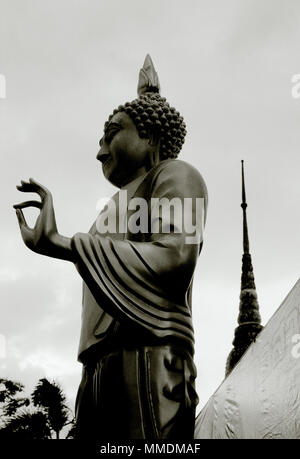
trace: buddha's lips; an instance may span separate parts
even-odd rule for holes
[[[107,164],[112,158],[110,154],[105,154],[101,156],[100,159],[100,160],[103,165],[103,166]]]

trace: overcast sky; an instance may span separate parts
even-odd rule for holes
[[[150,53],[159,76],[163,94],[185,117],[188,133],[180,158],[197,167],[208,185],[209,206],[204,245],[195,274],[193,308],[196,344],[197,386],[201,408],[224,378],[225,362],[230,349],[238,314],[242,247],[242,225],[240,160],[245,159],[245,168],[250,245],[263,325],[267,322],[299,277],[299,192],[300,100],[292,97],[292,76],[300,73],[300,1],[254,0],[179,0],[88,0],[0,0],[0,73],[6,77],[6,99],[0,99],[1,194],[0,331],[6,342],[6,355],[0,355],[0,376],[20,380],[31,391],[39,378],[45,376],[60,381],[73,405],[82,367],[76,362],[81,310],[81,279],[72,264],[36,255],[23,245],[12,205],[25,199],[15,188],[21,179],[35,178],[52,190],[59,232],[67,236],[87,231],[97,215],[96,204],[99,199],[114,194],[116,190],[102,176],[101,165],[95,159],[104,122],[115,107],[136,97],[137,78],[146,53]],[[35,213],[26,213],[32,223]]]

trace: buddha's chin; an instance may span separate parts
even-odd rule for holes
[[[124,174],[124,167],[122,166],[114,167],[114,166],[110,160],[109,158],[104,164],[103,162],[102,168],[103,174],[108,181],[115,186],[119,188],[120,188],[125,185],[131,181],[131,177],[128,173]]]
[[[121,181],[120,177],[115,174],[114,171],[104,167],[102,168],[104,177],[113,185],[120,188],[123,185],[119,184],[122,182]]]
[[[102,171],[104,176],[108,179],[109,177],[112,173],[113,172],[111,166],[111,158],[108,158],[102,165]]]

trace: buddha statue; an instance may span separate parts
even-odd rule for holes
[[[194,340],[191,299],[194,270],[203,244],[203,223],[206,219],[207,193],[205,183],[199,172],[187,162],[176,159],[184,142],[186,127],[182,117],[160,94],[160,85],[151,59],[148,54],[139,75],[138,98],[115,109],[105,124],[97,158],[102,164],[103,176],[119,189],[111,200],[113,212],[107,215],[107,205],[87,233],[77,233],[71,238],[58,234],[52,197],[48,189],[33,179],[22,181],[18,189],[23,192],[36,192],[42,201],[28,201],[15,205],[22,237],[28,247],[37,253],[73,262],[83,281],[82,323],[78,359],[84,365],[76,402],[77,438],[90,440],[113,439],[193,439],[195,412],[198,399],[195,389]],[[28,227],[22,209],[31,206],[39,208],[41,212],[33,229]],[[102,233],[100,220],[103,216],[114,219],[113,230]],[[137,216],[136,200],[145,204],[145,211]],[[154,200],[159,209],[154,218],[152,213]],[[126,194],[125,205],[120,204],[121,193]],[[143,217],[146,221],[143,231],[139,231]],[[185,224],[188,217],[193,224]],[[135,231],[130,224],[134,220]]]

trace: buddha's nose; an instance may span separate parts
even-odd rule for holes
[[[101,157],[104,153],[103,137],[102,137],[99,142],[99,145],[100,149],[97,154],[96,157],[97,160],[101,161]]]
[[[110,155],[107,149],[102,145],[100,148],[99,152],[97,154],[96,159],[103,163]]]

